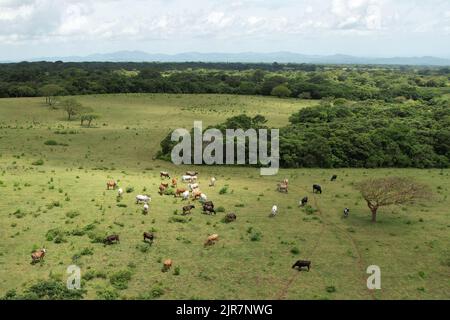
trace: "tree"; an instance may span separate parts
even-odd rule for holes
[[[70,99],[67,99],[62,102],[62,106],[63,110],[67,113],[68,117],[68,121],[69,121],[75,116],[81,113],[83,109],[83,108],[80,102],[79,102],[73,98],[68,98]]]
[[[381,206],[399,205],[410,204],[427,198],[431,196],[431,192],[427,186],[417,182],[410,178],[396,177],[377,178],[368,179],[357,184],[357,188],[361,193],[372,213],[372,222],[376,222],[377,211]]]
[[[89,127],[91,126],[91,122],[96,119],[100,118],[100,116],[96,114],[88,113],[84,114],[82,114],[80,118],[81,120],[81,126],[83,126],[84,122],[87,121],[88,123],[87,127],[88,126]]]
[[[292,92],[291,91],[289,88],[284,85],[278,85],[272,89],[271,94],[272,96],[276,96],[280,98],[285,98],[290,96]]]
[[[48,84],[44,86],[39,90],[39,91],[41,95],[45,97],[46,101],[46,102],[49,106],[53,106],[56,102],[56,96],[61,95],[64,91],[64,90],[61,86],[53,84]]]

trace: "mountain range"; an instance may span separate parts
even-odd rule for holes
[[[397,65],[450,66],[450,59],[430,56],[410,57],[362,57],[338,54],[332,55],[310,55],[288,52],[256,53],[256,52],[231,53],[209,53],[189,52],[174,54],[160,54],[148,53],[141,51],[120,51],[109,53],[98,53],[85,56],[43,57],[30,59],[27,61],[53,61],[76,62],[92,62],[96,61],[121,62],[232,62],[255,63],[271,63],[275,62],[282,63],[346,64]]]

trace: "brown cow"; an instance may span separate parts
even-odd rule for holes
[[[150,240],[151,244],[153,241],[155,236],[154,235],[152,232],[145,232],[143,233],[144,243],[146,240]]]
[[[183,215],[188,214],[190,214],[192,209],[196,208],[195,207],[194,205],[185,205],[187,206],[183,206]]]
[[[219,235],[217,234],[213,234],[209,236],[208,237],[204,245],[206,246],[215,244],[215,242],[219,240]]]
[[[111,244],[120,242],[119,237],[118,235],[111,235],[107,236],[104,240],[104,243],[107,244],[111,245]]]
[[[184,188],[177,188],[174,196],[177,197],[179,196],[186,191],[188,190]]]
[[[288,193],[288,184],[286,183],[287,184],[283,183],[279,183],[278,186],[278,190],[279,192],[283,192]]]
[[[31,254],[32,262],[32,264],[42,261],[45,255],[46,251],[46,249],[44,248],[36,251]]]
[[[171,267],[173,263],[171,259],[166,259],[163,263],[163,272],[164,272],[168,271]]]
[[[117,183],[115,181],[111,180],[112,181],[108,181],[106,184],[107,188],[108,191],[111,187],[113,190],[117,187]]]
[[[161,183],[159,187],[159,194],[160,192],[161,196],[168,187],[168,183]]]
[[[175,187],[173,188],[177,187],[177,180],[178,179],[174,178],[172,180],[172,187]]]
[[[169,178],[170,180],[170,176],[168,172],[162,171],[160,173],[160,178],[161,178],[165,177],[163,178]]]
[[[202,193],[200,190],[196,189],[197,190],[193,191],[192,196],[194,199],[194,200],[198,200],[200,197]]]

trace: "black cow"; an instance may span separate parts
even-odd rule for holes
[[[190,213],[188,214],[192,213],[190,211],[194,208],[196,207],[193,205],[186,205],[188,206],[183,206],[183,215]]]
[[[119,235],[110,235],[106,237],[104,241],[105,244],[109,244],[109,245],[114,243],[116,242],[120,242],[119,237]]]
[[[300,271],[303,267],[307,267],[309,273],[310,269],[311,263],[311,261],[302,260],[298,260],[292,267],[292,268],[296,268],[297,267]]]
[[[214,205],[212,201],[206,201],[202,204],[205,206],[206,205],[211,207],[214,208]]]
[[[154,238],[154,234],[151,232],[145,232],[143,233],[144,243],[147,239],[148,240],[151,242],[153,242]]]
[[[320,185],[314,184],[313,187],[313,193],[318,193],[322,194],[322,189]]]
[[[336,181],[337,177],[337,175],[334,175],[332,176],[330,181]]]
[[[207,204],[203,204],[203,210],[204,212],[209,214],[213,213],[216,214],[216,212],[213,206]]]
[[[308,202],[308,197],[306,196],[302,199],[301,200],[301,206],[305,206]]]
[[[228,213],[225,218],[226,223],[227,222],[231,222],[236,220],[236,218],[237,218],[235,213]]]

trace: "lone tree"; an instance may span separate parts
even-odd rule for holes
[[[46,102],[49,106],[53,106],[56,102],[56,96],[58,96],[64,93],[64,89],[58,85],[52,84],[48,84],[40,88],[40,94],[44,96],[45,96]]]
[[[81,126],[85,125],[84,124],[84,122],[88,122],[87,127],[90,127],[93,120],[100,118],[100,116],[96,114],[90,113],[85,113],[87,114],[82,114],[80,118],[81,122]]]
[[[369,179],[358,183],[356,187],[361,193],[372,213],[372,222],[376,223],[377,210],[383,206],[409,204],[421,200],[423,200],[431,196],[431,192],[428,186],[417,182],[410,178],[398,177],[386,177],[388,178]]]
[[[63,110],[67,113],[68,117],[68,121],[69,121],[74,117],[79,114],[83,111],[83,106],[78,101],[73,98],[68,98],[70,99],[67,99],[62,102],[62,106]]]

